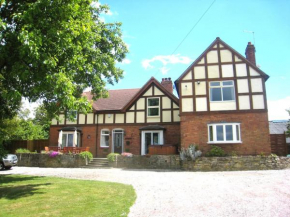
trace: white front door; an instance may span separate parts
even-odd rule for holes
[[[163,145],[163,131],[161,130],[157,130],[155,131],[142,131],[141,146],[141,155],[145,155],[148,154],[150,144],[151,145]]]

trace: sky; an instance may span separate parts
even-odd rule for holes
[[[196,58],[218,37],[228,44],[241,54],[245,55],[245,49],[248,42],[254,43],[256,48],[256,60],[261,70],[270,76],[266,83],[269,115],[269,120],[276,120],[289,119],[289,114],[284,110],[290,108],[290,69],[289,65],[290,37],[290,0],[245,0],[241,1],[233,0],[183,0],[179,1],[167,0],[100,0],[99,4],[107,4],[110,8],[107,14],[103,14],[101,18],[107,23],[114,22],[122,22],[123,39],[129,48],[129,52],[123,62],[117,65],[124,70],[124,78],[113,86],[107,85],[108,89],[140,88],[153,76],[158,80],[170,77],[174,82]]]
[[[102,15],[103,22],[122,22],[123,41],[129,46],[129,52],[124,61],[117,65],[125,71],[123,80],[113,86],[107,85],[109,89],[141,88],[153,75],[157,80],[170,77],[174,82],[196,58],[218,37],[244,56],[246,46],[248,42],[254,43],[256,48],[256,60],[261,70],[270,76],[266,83],[269,114],[269,120],[289,119],[289,115],[285,110],[290,108],[290,69],[289,65],[290,37],[290,0],[245,0],[241,1],[227,0],[205,0],[201,1],[193,0],[183,0],[179,1],[167,0],[148,0],[144,1],[138,0],[101,0],[100,4],[107,4],[111,9],[106,15]]]

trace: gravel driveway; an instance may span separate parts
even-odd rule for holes
[[[136,202],[131,208],[129,216],[132,217],[140,216],[144,217],[155,216],[190,217],[195,216],[199,217],[204,216],[229,216],[238,217],[242,216],[257,217],[286,217],[290,216],[290,170],[221,172],[188,172],[157,170],[133,170],[111,169],[97,169],[39,168],[15,167],[9,171],[1,171],[0,174],[21,174],[30,175],[53,176],[69,178],[97,180],[123,183],[133,185],[137,194],[137,198]]]

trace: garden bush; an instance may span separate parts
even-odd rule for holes
[[[109,162],[114,162],[116,158],[116,156],[117,156],[121,155],[117,153],[111,153],[107,155],[107,160],[108,158]]]
[[[88,151],[83,151],[85,152],[81,152],[79,155],[83,158],[86,159],[84,158],[88,158],[90,162],[93,158],[93,157],[92,153]]]
[[[27,149],[19,148],[21,149],[17,149],[16,152],[16,153],[20,153],[18,154],[23,153],[32,153]]]
[[[226,156],[226,155],[223,149],[220,147],[212,145],[210,151],[205,155],[208,157],[222,157]]]

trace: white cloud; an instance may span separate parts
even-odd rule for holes
[[[143,68],[148,69],[156,67],[152,64],[158,62],[162,64],[162,66],[160,69],[160,70],[162,74],[165,74],[171,69],[167,67],[164,67],[169,64],[188,64],[192,62],[191,58],[184,56],[182,56],[179,54],[175,55],[159,55],[154,57],[150,59],[146,59],[141,62]]]
[[[171,69],[164,66],[160,68],[160,70],[163,75],[167,74],[167,72]]]
[[[122,64],[130,64],[131,62],[132,61],[128,59],[124,59],[121,63]]]
[[[289,120],[289,115],[287,111],[285,110],[288,109],[289,111],[290,107],[290,96],[287,97],[282,99],[274,100],[268,100],[268,114],[269,120]]]

